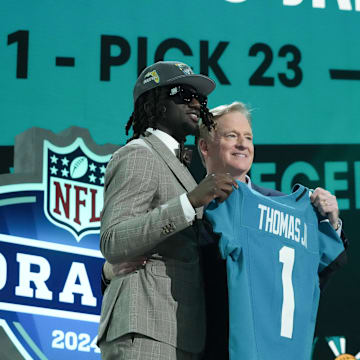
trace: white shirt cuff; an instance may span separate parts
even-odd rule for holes
[[[180,200],[181,204],[185,217],[185,218],[189,223],[193,221],[195,217],[196,213],[189,200],[186,193],[180,195]]]
[[[336,231],[336,232],[340,238],[341,235],[342,227],[342,221],[339,217],[339,226],[337,230]]]

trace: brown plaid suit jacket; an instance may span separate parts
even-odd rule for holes
[[[188,352],[197,353],[201,352],[204,346],[205,330],[204,299],[196,230],[195,226],[190,226],[184,216],[180,201],[179,195],[192,190],[197,185],[188,170],[158,138],[151,134],[131,142],[115,152],[106,170],[104,204],[101,225],[101,250],[105,258],[111,263],[120,263],[145,254],[150,258],[143,269],[127,275],[115,277],[104,293],[98,337],[98,344],[102,341],[111,341],[130,332],[140,333]],[[202,217],[201,209],[197,209],[197,216]]]

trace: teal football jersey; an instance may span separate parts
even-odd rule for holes
[[[229,352],[231,360],[245,359],[254,360],[266,360],[270,359],[283,360],[310,360],[311,350],[320,293],[318,274],[337,258],[345,250],[340,238],[328,222],[319,222],[318,215],[310,201],[309,189],[297,184],[292,194],[283,196],[267,197],[249,188],[246,184],[239,182],[239,189],[235,189],[224,203],[211,202],[206,211],[206,216],[213,225],[214,232],[220,234],[219,247],[221,255],[226,261],[229,299]]]

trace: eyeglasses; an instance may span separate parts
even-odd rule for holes
[[[188,87],[182,86],[184,85],[178,85],[180,86],[173,87],[170,89],[169,94],[170,97],[177,97],[184,103],[190,103],[194,97],[201,104],[199,105],[206,106],[207,104],[207,97],[194,91],[194,90]]]

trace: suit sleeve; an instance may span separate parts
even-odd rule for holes
[[[345,265],[347,261],[347,257],[346,252],[347,242],[343,240],[343,232],[340,238],[329,222],[319,222],[320,246],[320,256],[321,254],[319,271],[320,289],[323,290],[328,282],[332,274],[341,267]]]
[[[156,207],[152,204],[159,204],[159,199],[167,189],[164,182],[159,181],[161,176],[168,176],[168,182],[177,180],[168,174],[164,174],[164,170],[159,159],[148,148],[141,146],[125,146],[115,153],[109,163],[105,174],[104,205],[101,219],[100,248],[103,255],[110,263],[119,263],[140,255],[148,254],[167,237],[191,225],[186,221],[179,196],[173,198]]]

